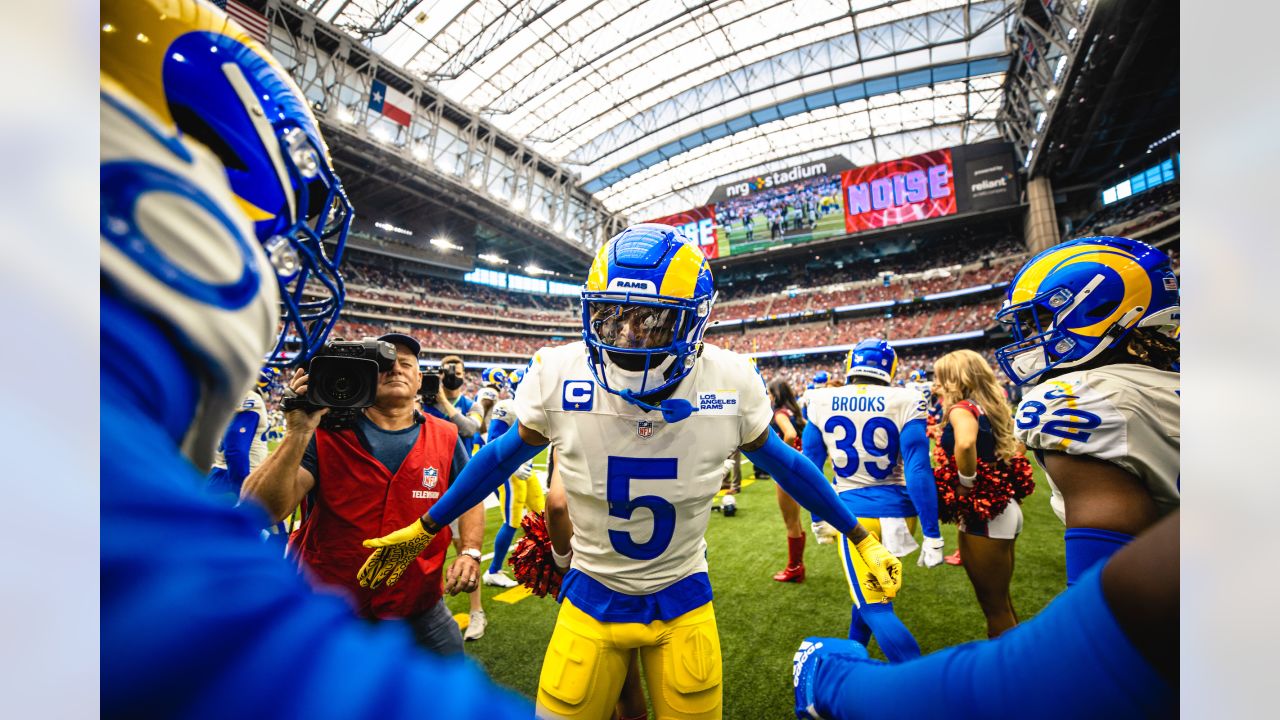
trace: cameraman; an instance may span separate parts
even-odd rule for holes
[[[447,532],[427,546],[396,585],[372,590],[359,587],[355,576],[368,554],[360,541],[419,516],[433,505],[469,459],[455,426],[414,411],[421,380],[418,363],[419,343],[410,336],[392,332],[377,339],[395,345],[396,357],[393,369],[379,374],[376,398],[350,429],[331,430],[320,426],[327,407],[311,412],[299,408],[286,413],[287,432],[279,448],[244,482],[243,495],[262,504],[273,519],[284,518],[310,493],[310,508],[293,544],[317,582],[345,589],[360,616],[370,619],[406,618],[419,645],[443,655],[462,652],[462,637],[442,598],[441,572],[450,538]],[[451,594],[477,589],[484,521],[483,506],[478,506],[460,517],[461,553],[449,569],[444,589]],[[288,385],[300,397],[307,393],[308,374],[299,369]]]
[[[457,426],[460,437],[470,439],[482,430],[479,420],[473,413],[473,400],[464,395],[465,379],[465,369],[462,359],[456,355],[449,355],[442,360],[438,385],[439,389],[434,398],[428,395],[423,400],[424,413],[447,420]],[[469,441],[465,446],[471,446]]]

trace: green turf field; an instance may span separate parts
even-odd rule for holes
[[[753,218],[753,242],[746,242],[746,233],[740,222],[735,219],[727,231],[721,227],[717,231],[721,258],[730,254],[740,254],[764,249],[775,245],[801,243],[816,239],[823,239],[843,235],[846,231],[843,212],[838,208],[824,216],[820,216],[812,233],[806,226],[795,230],[787,229],[781,243],[771,242],[768,222],[761,214]]]
[[[785,535],[772,481],[759,481],[745,487],[738,501],[738,514],[730,519],[713,512],[707,534],[709,565],[724,660],[724,718],[792,718],[791,657],[802,638],[808,635],[846,636],[849,610],[848,592],[835,545],[817,545],[810,534],[806,549],[807,580],[802,584],[780,584],[770,578],[786,561]],[[553,627],[558,604],[551,599],[528,597],[511,605],[493,599],[506,589],[483,587],[484,605],[489,622],[485,637],[467,644],[467,653],[485,666],[494,680],[533,698],[546,644]],[[985,637],[985,624],[962,567],[944,565],[927,570],[916,565],[918,552],[904,558],[904,588],[895,603],[900,616],[925,652]],[[1024,502],[1025,529],[1018,542],[1012,590],[1015,607],[1022,619],[1030,618],[1064,587],[1062,526],[1048,506],[1049,491],[1040,467],[1036,467],[1037,491]],[[492,537],[499,523],[497,509],[489,510],[484,553],[490,553]],[[465,594],[448,600],[451,611],[464,614],[468,607]],[[955,549],[955,527],[943,525],[947,554]],[[750,465],[744,462],[745,476],[750,478]],[[883,657],[872,643],[872,656]]]

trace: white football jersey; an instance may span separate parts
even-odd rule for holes
[[[808,421],[821,431],[824,443],[836,477],[836,492],[887,484],[905,485],[900,438],[902,429],[913,419],[925,420],[927,413],[926,401],[920,393],[909,388],[864,384],[850,384],[842,387],[818,388],[809,392]]]
[[[256,390],[247,393],[237,414],[247,411],[256,413],[258,417],[258,424],[250,445],[249,457],[250,471],[254,470],[266,459],[268,452],[264,431],[267,427],[266,401]],[[221,441],[216,450],[213,463],[214,467],[226,469],[225,449]]]
[[[919,392],[926,399],[926,408],[933,400],[932,382],[927,381],[925,382],[908,382],[904,384],[906,388]]]
[[[686,577],[707,570],[705,534],[713,498],[720,489],[725,458],[766,431],[772,415],[765,388],[745,357],[709,344],[671,397],[689,400],[698,411],[677,424],[667,424],[659,412],[647,412],[596,385],[589,368],[584,342],[545,348],[535,355],[514,400],[519,424],[546,436],[559,452],[558,466],[568,498],[569,514],[574,527],[572,566],[615,591],[638,596],[656,592]]]
[[[1015,415],[1015,436],[1030,449],[1090,456],[1113,463],[1142,479],[1163,516],[1180,505],[1180,374],[1134,364],[1120,364],[1069,373],[1041,383],[1025,395]],[[1049,479],[1053,494],[1050,502],[1057,516],[1066,522],[1062,495]]]
[[[513,427],[517,423],[516,418],[515,403],[514,399],[499,399],[491,411],[489,422],[496,420],[506,423],[509,427]],[[488,423],[482,430],[487,433],[488,431]]]

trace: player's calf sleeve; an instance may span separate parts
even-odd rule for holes
[[[483,502],[485,498],[514,473],[520,465],[536,456],[545,447],[526,444],[518,431],[505,433],[497,440],[483,446],[467,464],[456,480],[433,507],[428,512],[430,519],[440,526],[446,525],[474,506]]]
[[[1134,539],[1132,535],[1113,531],[1090,528],[1068,528],[1065,533],[1065,556],[1067,580],[1068,586],[1072,585],[1089,569],[1100,562],[1105,560]]]
[[[495,535],[494,542],[494,553],[489,570],[490,575],[500,572],[504,563],[512,541],[517,530],[504,522],[500,527]]]
[[[1164,717],[1175,711],[1176,691],[1161,679],[1125,635],[1102,596],[1101,566],[1096,566],[1055,599],[1039,615],[992,640],[973,642],[939,651],[899,665],[842,657],[820,658],[813,677],[814,708],[826,719],[882,716],[881,707],[865,702],[868,697],[893,698],[893,713],[902,717],[992,718]]]
[[[852,605],[851,609],[850,626],[848,635],[848,639],[856,641],[864,645],[868,643],[871,637],[871,628],[861,616],[860,608],[856,605]]]
[[[920,657],[920,649],[912,634],[896,615],[891,602],[868,604],[860,608],[861,619],[867,624],[885,656],[893,664]]]

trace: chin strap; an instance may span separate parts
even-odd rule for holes
[[[629,389],[623,389],[618,393],[626,402],[646,410],[657,411],[661,413],[665,422],[672,424],[677,423],[688,417],[693,413],[697,411],[688,400],[677,398],[670,398],[663,400],[656,406],[645,402],[638,397]]]

